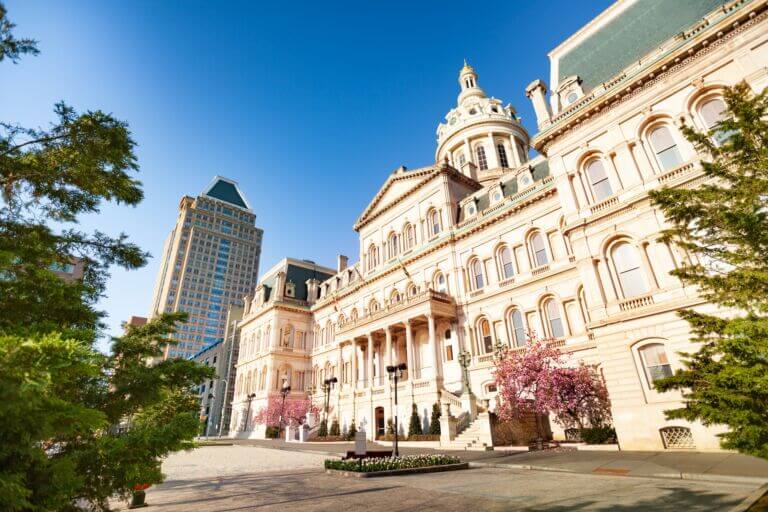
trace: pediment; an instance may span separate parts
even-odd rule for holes
[[[434,175],[435,167],[427,167],[408,171],[399,170],[390,175],[361,215],[356,222],[354,228],[358,229],[380,213],[387,209],[392,205],[398,202],[412,191],[430,179]]]

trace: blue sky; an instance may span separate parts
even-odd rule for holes
[[[573,3],[558,0],[486,2],[294,2],[283,4],[262,2],[6,0],[10,18],[17,24],[16,35],[38,38],[41,56],[0,66],[0,119],[40,127],[50,122],[52,105],[62,98],[78,109],[103,109],[128,122],[138,145],[137,151],[146,198],[137,208],[106,205],[99,214],[82,219],[82,228],[128,233],[134,241],[157,257],[176,217],[181,195],[198,195],[216,173],[237,180],[257,213],[257,225],[265,230],[260,273],[284,256],[307,258],[332,266],[339,252],[357,261],[357,237],[351,226],[391,171],[399,166],[418,167],[433,163],[436,126],[455,102],[458,91],[457,74],[465,56],[479,73],[479,82],[488,94],[514,104],[531,134],[535,132],[535,117],[523,89],[533,78],[549,78],[547,53],[610,4],[608,0]],[[158,264],[154,257],[145,268],[130,272],[114,269],[103,304],[113,334],[130,315],[147,315]]]

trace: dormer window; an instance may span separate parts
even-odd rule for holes
[[[288,297],[294,298],[295,296],[295,284],[290,281],[286,283],[285,291],[285,295]]]
[[[470,217],[475,215],[476,213],[476,207],[474,203],[474,202],[468,204],[466,208],[467,216]]]
[[[474,108],[473,108],[469,110],[469,114],[472,115],[473,115],[477,114],[477,110]]]
[[[572,92],[567,95],[566,101],[568,105],[572,104],[578,100],[579,95],[575,92]]]

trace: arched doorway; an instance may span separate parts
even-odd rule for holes
[[[377,437],[385,435],[385,426],[384,407],[376,407],[375,410],[375,425],[376,429],[375,432]]]

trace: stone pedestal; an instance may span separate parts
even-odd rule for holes
[[[360,430],[355,433],[355,454],[359,456],[365,456],[367,449],[367,438],[365,430]]]
[[[306,424],[304,424],[299,427],[299,442],[307,442],[309,438],[309,426]]]
[[[474,394],[470,393],[463,393],[460,397],[462,409],[467,412],[472,420],[476,418],[478,413],[477,408],[477,400]]]
[[[296,427],[292,426],[287,426],[285,429],[285,440],[286,442],[290,442],[294,441],[296,433]]]
[[[456,437],[458,419],[450,415],[450,404],[446,403],[441,403],[440,430],[440,441],[441,445],[449,445],[452,440]]]

